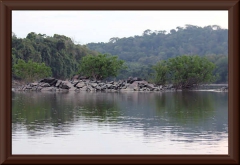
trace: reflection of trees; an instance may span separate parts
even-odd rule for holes
[[[84,106],[80,106],[76,107],[75,108],[77,115],[78,116],[83,116],[89,120],[93,119],[95,122],[96,120],[101,122],[104,121],[116,121],[120,113],[119,112],[118,106],[115,104],[110,104],[106,102],[97,102],[93,104],[91,102],[87,102]]]
[[[179,123],[180,124],[193,123],[204,122],[204,120],[213,115],[215,109],[214,104],[214,95],[208,92],[203,93],[199,92],[186,92],[182,91],[184,92],[171,92],[163,94],[162,95],[161,97],[156,97],[156,111],[159,116],[165,116],[166,118],[170,118],[170,120],[174,120],[174,121]]]
[[[162,137],[167,132],[177,135],[180,137],[185,137],[189,140],[194,140],[200,135],[207,134],[215,136],[215,132],[222,133],[226,133],[227,121],[227,93],[203,92],[186,92],[181,92],[132,92],[125,93],[101,92],[73,92],[61,93],[43,92],[37,93],[31,92],[17,93],[13,93],[12,113],[13,131],[18,129],[19,124],[26,125],[28,133],[36,135],[40,130],[45,129],[41,132],[47,132],[46,129],[52,129],[61,133],[71,131],[70,128],[78,121],[93,122],[114,123],[114,128],[118,127],[120,131],[122,127],[130,132],[138,131],[143,131],[144,136],[153,137],[157,136]]]
[[[126,116],[127,118],[122,119],[120,127],[125,129],[130,132],[138,131],[140,129],[146,139],[157,137],[157,139],[165,138],[165,136],[172,140],[189,142],[204,141],[208,143],[226,138],[227,130],[227,93],[191,91],[183,91],[181,92],[170,92],[148,93],[129,93],[128,95],[131,101],[128,103],[126,95],[121,96],[124,98],[120,105],[124,110],[124,107],[132,107],[131,111],[127,112]]]
[[[118,106],[114,100],[114,93],[110,94],[104,93],[86,93],[85,95],[81,93],[59,93],[45,92],[43,93],[39,92],[37,93],[33,92],[13,93],[12,108],[12,123],[22,124],[26,125],[28,130],[37,130],[41,129],[52,128],[51,126],[54,126],[54,129],[58,130],[60,128],[64,131],[65,126],[73,124],[74,120],[78,119],[79,117],[83,116],[87,119],[93,119],[99,121],[111,121],[116,120],[116,117],[119,116],[119,110]]]

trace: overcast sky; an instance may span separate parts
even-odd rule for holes
[[[16,35],[17,37],[24,38],[31,32],[45,34],[48,36],[52,36],[56,34],[64,35],[73,39],[75,43],[84,44],[92,42],[108,42],[110,38],[115,37],[123,38],[124,37],[128,37],[136,35],[142,35],[143,31],[147,29],[154,31],[166,30],[168,33],[171,29],[175,29],[179,26],[184,28],[186,24],[196,25],[202,27],[210,25],[218,25],[224,29],[228,29],[228,11],[178,11],[173,11],[12,11],[12,30]]]

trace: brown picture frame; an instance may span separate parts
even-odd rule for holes
[[[34,0],[1,0],[0,3],[0,164],[126,164],[207,164],[239,164],[239,54],[239,0],[69,0],[71,1],[63,0],[40,0],[42,1]],[[12,138],[11,131],[11,33],[11,10],[89,10],[95,10],[228,10],[229,40],[229,80],[228,105],[229,139],[229,155],[11,155],[11,143]]]

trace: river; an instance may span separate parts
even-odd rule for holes
[[[35,92],[12,92],[12,154],[189,154],[228,154],[228,92],[198,91],[158,92],[50,92]]]

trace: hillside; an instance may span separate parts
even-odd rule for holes
[[[202,56],[215,54],[216,55],[228,55],[228,29],[222,29],[218,26],[212,26],[200,27],[187,24],[185,28],[181,27],[177,27],[176,30],[172,29],[169,34],[164,31],[157,31],[145,30],[141,36],[137,36],[124,38],[118,38],[114,37],[110,39],[108,43],[91,43],[87,44],[87,48],[103,53],[109,53],[114,55],[118,55],[120,59],[130,62],[137,62],[143,64],[155,64],[156,61],[163,60],[180,55],[198,55]]]

